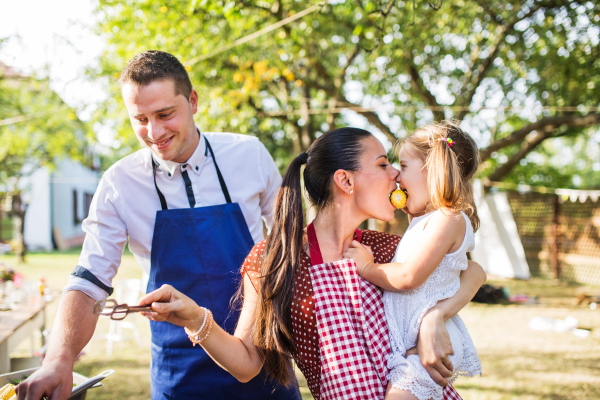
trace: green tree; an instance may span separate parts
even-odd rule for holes
[[[520,162],[549,139],[559,137],[579,137],[600,124],[599,102],[600,68],[599,42],[600,3],[588,1],[554,0],[500,1],[466,0],[444,1],[345,1],[332,1],[317,11],[245,44],[189,66],[190,76],[200,95],[199,125],[206,130],[226,130],[256,135],[265,143],[282,168],[291,156],[307,148],[320,133],[344,124],[343,110],[353,110],[392,141],[424,123],[445,118],[460,118],[476,137],[483,161],[482,174],[492,180],[506,179]],[[149,48],[171,52],[184,62],[214,51],[235,40],[291,16],[315,4],[309,1],[257,0],[168,0],[163,2],[100,0],[97,10],[99,32],[107,38],[109,44],[94,75],[107,79],[113,98],[98,110],[97,119],[110,120],[122,143],[122,153],[135,146],[116,83],[120,71],[132,56]]]
[[[4,195],[3,208],[14,221],[17,247],[16,251],[19,261],[23,262],[26,252],[26,245],[23,234],[27,205],[23,200],[22,180],[41,166],[53,167],[57,160],[66,157],[83,162],[90,160],[88,148],[90,133],[86,124],[79,120],[74,110],[64,103],[60,97],[47,85],[49,81],[21,75],[13,69],[0,63],[0,190]]]

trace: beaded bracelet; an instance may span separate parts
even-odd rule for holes
[[[184,329],[194,346],[197,344],[201,344],[209,335],[211,330],[214,319],[211,311],[203,307],[202,307],[205,313],[204,319],[202,325],[198,331],[193,334],[189,329],[185,328]],[[206,332],[204,332],[204,327],[207,327]]]
[[[214,320],[212,313],[212,312],[209,311],[210,315],[210,319],[208,325],[205,335],[201,338],[199,340],[198,344],[200,344],[205,340],[207,339],[210,334],[210,333]]]
[[[188,336],[189,337],[198,337],[205,327],[206,325],[208,314],[209,311],[205,308],[201,307],[202,308],[204,312],[204,316],[203,321],[199,329],[194,333],[193,333],[186,327],[184,327],[184,330]]]

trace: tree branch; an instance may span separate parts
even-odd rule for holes
[[[405,51],[405,58],[407,62],[406,69],[411,78],[410,83],[412,87],[426,104],[434,109],[432,109],[434,120],[439,121],[443,120],[445,117],[441,106],[425,85],[420,76],[419,72],[412,56],[411,50],[407,48]]]
[[[555,2],[551,1],[546,3],[538,3],[533,7],[521,18],[516,19],[512,22],[506,25],[503,23],[497,27],[497,38],[488,50],[489,54],[475,69],[475,62],[481,50],[481,45],[474,53],[475,59],[471,67],[464,77],[466,77],[465,86],[472,85],[471,89],[468,89],[464,96],[458,104],[465,107],[457,114],[457,119],[462,120],[469,112],[468,105],[470,105],[477,90],[483,80],[487,75],[498,53],[501,44],[509,33],[513,31],[516,24],[530,17],[543,7],[549,8],[557,5]],[[489,15],[495,20],[495,16]],[[475,70],[478,74],[473,74]]]
[[[360,52],[361,48],[361,47],[357,45],[347,59],[346,65],[342,68],[340,75],[340,79],[345,83],[347,70],[348,68],[356,58]],[[340,83],[339,87],[343,86]]]
[[[274,16],[277,16],[277,12],[278,10],[279,12],[280,4],[277,8],[277,11],[272,10],[275,5],[275,2],[273,6],[273,7],[270,8],[261,6],[257,4],[250,2],[238,1],[238,6],[243,7],[248,7],[253,8],[267,12]]]
[[[250,96],[248,99],[248,103],[257,113],[260,117],[276,118],[284,122],[290,123],[295,125],[297,121],[294,119],[290,119],[287,114],[270,115],[266,114],[266,113],[263,108],[258,106],[254,100]]]
[[[572,128],[577,127],[581,128],[590,126],[600,124],[600,113],[591,113],[585,116],[577,115],[570,115],[549,117],[543,118],[527,125],[515,131],[506,137],[499,140],[480,150],[480,155],[482,162],[490,157],[491,153],[503,148],[517,143],[525,139],[529,133],[536,131],[544,133],[550,133],[555,129],[564,126]]]
[[[569,130],[556,135],[554,130],[550,129],[551,130],[538,131],[533,134],[523,142],[520,149],[506,162],[499,167],[485,179],[489,181],[499,181],[505,177],[523,158],[536,147],[545,140],[549,138],[554,138],[563,136],[569,133]]]
[[[495,22],[497,24],[503,25],[505,21],[502,18],[500,14],[496,14],[492,9],[489,4],[488,1],[484,0],[485,1],[476,1],[476,2],[479,6],[483,8],[484,12],[488,14],[490,16],[491,20]]]
[[[389,128],[380,118],[377,113],[369,111],[354,111],[366,118],[368,122],[376,127],[384,134],[385,134],[389,141],[393,144],[398,138],[393,134]]]
[[[345,81],[347,69],[358,55],[363,48],[357,45],[350,55],[346,64],[342,70],[338,79],[334,80],[330,75],[324,65],[317,59],[312,59],[311,63],[321,77],[327,82],[333,83],[333,85],[322,86],[317,82],[313,82],[312,87],[325,91],[332,101],[333,104],[343,104],[351,107],[362,108],[362,106],[348,101],[345,97],[341,90]],[[368,122],[378,128],[387,137],[390,142],[394,143],[397,138],[385,123],[383,123],[377,113],[370,111],[354,111],[366,118]]]
[[[303,120],[304,124],[299,131],[300,136],[299,142],[301,146],[301,150],[304,151],[309,147],[312,142],[311,131],[311,115],[309,114],[310,104],[310,91],[309,87],[305,83],[302,88],[302,92],[300,96],[300,113]]]
[[[375,112],[369,111],[354,111],[366,118],[368,122],[378,128],[383,133],[384,133],[390,142],[394,143],[397,138]],[[336,103],[351,107],[362,108],[362,106],[348,101],[344,95],[334,86],[323,86],[315,83],[314,87],[324,90],[330,98],[335,99]],[[327,77],[331,80],[326,70],[322,64],[316,60],[313,63],[313,64],[321,76]],[[356,49],[352,56],[354,57],[358,54],[359,50]],[[345,78],[345,75],[341,78],[341,79]]]

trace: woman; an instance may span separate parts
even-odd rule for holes
[[[172,287],[165,286],[143,297],[139,304],[152,304],[153,312],[145,316],[158,321],[167,321],[186,328],[192,339],[201,345],[216,362],[239,380],[245,382],[257,375],[263,366],[284,385],[294,380],[289,358],[294,359],[308,381],[311,392],[317,400],[323,393],[321,383],[330,381],[332,371],[339,367],[325,353],[321,353],[326,326],[315,312],[313,298],[316,292],[322,293],[322,287],[314,288],[311,264],[335,266],[354,238],[372,247],[377,262],[390,262],[400,238],[396,236],[377,232],[356,230],[368,217],[388,221],[394,218],[394,208],[388,199],[389,193],[395,189],[398,171],[389,164],[386,153],[380,142],[367,131],[353,128],[343,128],[326,133],[315,141],[308,151],[295,158],[286,171],[276,205],[275,220],[270,237],[255,246],[243,266],[243,304],[235,334],[230,335],[216,325],[211,327],[209,313]],[[443,385],[447,383],[444,378],[451,376],[452,366],[447,357],[453,353],[444,322],[465,306],[485,279],[482,269],[474,262],[461,276],[461,288],[454,297],[440,302],[426,315],[421,325],[417,351],[424,365],[435,381]],[[358,345],[362,365],[385,381],[378,371],[389,353],[381,295],[362,298],[362,306],[375,316],[375,333]],[[300,172],[305,163],[304,184],[311,202],[319,210],[313,223],[304,229]],[[344,332],[364,339],[364,333]],[[370,290],[361,279],[360,290]],[[350,279],[357,274],[350,265]],[[369,346],[379,346],[383,353],[375,351]],[[335,394],[326,394],[322,398],[336,398]],[[319,313],[328,303],[321,303]],[[377,331],[378,326],[383,327],[383,334]]]

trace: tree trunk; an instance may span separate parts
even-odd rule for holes
[[[15,249],[15,254],[17,258],[17,263],[25,263],[26,248],[26,244],[24,238],[24,221],[25,213],[18,213],[14,217],[14,226],[16,234],[15,238],[17,245]]]
[[[7,205],[9,205],[8,215],[13,219],[14,223],[16,247],[15,252],[19,263],[25,263],[26,248],[27,248],[24,237],[24,223],[26,210],[26,206],[22,203],[21,194],[20,192],[15,192],[7,195]]]

